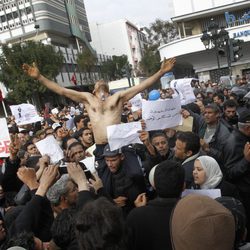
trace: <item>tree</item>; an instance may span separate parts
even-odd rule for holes
[[[77,64],[78,64],[80,69],[88,74],[89,79],[93,82],[92,75],[91,77],[91,72],[94,71],[95,68],[98,60],[97,59],[96,54],[93,53],[89,48],[85,47],[84,47],[82,51],[83,52],[79,54],[77,60]]]
[[[121,79],[126,74],[125,70],[126,71],[125,67],[128,63],[128,59],[126,55],[121,55],[123,56],[112,56],[112,59],[109,59],[101,63],[101,71],[104,76],[107,80],[112,80]]]
[[[145,30],[147,34],[149,43],[152,45],[156,45],[157,47],[164,44],[168,43],[174,40],[178,37],[178,32],[176,27],[173,23],[168,21],[164,21],[160,19],[156,19],[156,21],[155,22],[150,24],[149,28],[145,28]]]
[[[144,74],[144,75],[149,76],[153,74],[159,69],[160,65],[160,56],[156,46],[152,46],[148,45],[150,46],[146,46],[144,50],[144,54],[140,62],[140,67]]]
[[[144,49],[144,53],[140,62],[140,67],[144,74],[144,75],[149,76],[156,72],[159,69],[160,65],[160,56],[158,50],[158,48],[160,45],[168,43],[177,38],[177,34],[178,34],[177,30],[175,26],[172,22],[161,20],[157,18],[155,22],[150,24],[149,28],[145,27],[144,30],[146,31],[148,40],[148,44]]]
[[[29,77],[23,73],[22,66],[23,63],[31,64],[35,62],[39,68],[42,74],[51,79],[55,78],[58,75],[63,64],[64,59],[62,54],[60,51],[56,51],[52,45],[46,45],[40,42],[28,41],[23,42],[11,45],[13,46],[5,45],[2,46],[2,53],[0,57],[0,81],[3,82],[9,91],[8,98],[13,99],[18,103],[27,102],[27,100],[32,100],[32,97],[37,96],[41,93],[45,93],[45,87]]]

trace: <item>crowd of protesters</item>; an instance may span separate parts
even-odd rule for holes
[[[250,110],[244,96],[250,91],[250,87],[244,77],[239,79],[233,87],[224,86],[210,81],[193,85],[196,101],[182,107],[182,118],[193,117],[192,131],[181,132],[171,128],[154,131],[146,131],[141,110],[133,112],[129,101],[125,100],[122,104],[121,123],[141,121],[143,130],[138,131],[142,144],[133,144],[112,151],[107,143],[100,145],[100,138],[96,139],[93,130],[95,120],[87,114],[89,109],[95,109],[95,106],[87,107],[81,104],[51,108],[47,105],[41,113],[43,120],[34,124],[17,127],[14,117],[8,117],[8,125],[11,138],[10,157],[1,159],[0,186],[0,239],[1,249],[77,249],[81,250],[114,249],[174,249],[178,250],[211,249],[225,250],[240,249],[249,249],[250,233]],[[36,142],[53,135],[64,153],[63,161],[57,164],[51,164],[48,155],[42,156],[36,146]],[[200,195],[191,195],[181,198],[182,192],[186,189],[220,189],[222,197],[215,199]],[[94,155],[96,172],[90,173],[81,161]],[[171,98],[172,90],[158,90],[162,99]]]

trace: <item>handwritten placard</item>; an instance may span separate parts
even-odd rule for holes
[[[4,157],[8,157],[10,154],[9,149],[10,141],[10,137],[7,125],[6,119],[4,118],[0,118],[0,150],[0,158]]]
[[[194,102],[196,99],[195,94],[194,96],[193,90],[191,84],[191,83],[193,79],[191,78],[182,78],[184,79],[173,80],[171,81],[170,86],[171,88],[175,89],[178,93],[181,99],[181,104],[184,105]]]
[[[148,131],[153,130],[157,130],[161,129],[170,128],[180,125],[182,123],[181,108],[180,98],[177,96],[176,98],[170,99],[151,101],[142,100],[142,119],[145,120],[146,126],[146,130]]]
[[[131,108],[132,112],[134,112],[142,108],[142,98],[140,93],[138,94],[128,101],[130,102],[132,106]]]
[[[55,138],[51,135],[42,140],[41,140],[36,143],[35,144],[42,156],[44,155],[48,155],[52,164],[58,163],[60,160],[64,158],[64,156],[63,152]]]
[[[107,129],[108,142],[110,146],[111,151],[115,150],[127,145],[134,143],[142,143],[139,138],[138,130],[142,130],[141,123],[142,122],[131,122],[129,123],[121,124],[108,126]]]
[[[35,106],[31,104],[22,104],[18,105],[14,105],[10,106],[11,111],[15,119],[17,125],[22,125],[34,123],[38,121],[41,121],[41,117],[38,114]]]

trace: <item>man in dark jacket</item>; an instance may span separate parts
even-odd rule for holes
[[[150,174],[151,184],[155,189],[158,197],[148,202],[146,206],[137,207],[131,211],[127,218],[127,224],[129,232],[129,237],[128,241],[130,245],[128,249],[135,249],[142,250],[140,249],[161,250],[172,250],[170,235],[169,223],[172,211],[181,195],[184,185],[185,172],[178,162],[167,160],[162,162],[151,170]]]
[[[238,125],[239,129],[232,132],[232,133],[226,142],[223,152],[224,158],[224,163],[225,171],[227,179],[236,185],[240,191],[240,195],[242,199],[242,202],[246,210],[248,220],[247,225],[248,233],[247,240],[250,241],[250,170],[249,172],[250,166],[250,143],[249,145],[250,139],[250,111],[247,110],[242,112],[240,116],[238,121]]]
[[[196,158],[200,156],[200,140],[199,136],[192,132],[181,132],[177,135],[176,146],[175,144],[174,155],[174,160],[175,160],[181,163],[185,171],[185,178],[186,188],[190,188],[193,182],[193,175],[194,163],[196,159]]]
[[[220,109],[216,104],[212,103],[207,105],[204,112],[203,117],[198,115],[190,112],[194,119],[194,124],[195,130],[193,131],[198,134],[201,139],[201,147],[204,153],[211,157],[215,158],[220,165],[222,164],[222,152],[223,146],[227,138],[229,137],[230,133],[229,129],[220,121]]]
[[[144,131],[141,131],[139,136],[141,140],[145,146],[147,150],[146,155],[146,160],[143,165],[147,176],[152,168],[157,164],[165,160],[171,159],[173,157],[173,153],[169,147],[168,142],[168,140],[166,134],[162,131],[155,132],[151,137],[150,139],[149,134],[149,133],[150,132],[142,130]]]
[[[98,174],[101,179],[103,183],[104,188],[107,193],[113,200],[117,206],[121,207],[126,216],[130,210],[134,207],[134,202],[139,194],[145,192],[145,187],[144,178],[142,172],[134,171],[130,169],[136,166],[132,165],[130,166],[123,164],[124,155],[121,149],[111,151],[110,146],[107,144],[104,149],[103,155],[105,159],[106,165],[97,168]]]
[[[227,127],[230,132],[231,132],[236,128],[237,128],[238,117],[236,112],[237,110],[237,105],[235,101],[233,100],[228,100],[224,102],[223,107],[223,113],[221,118],[221,122]]]

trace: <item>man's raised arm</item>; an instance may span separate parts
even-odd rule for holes
[[[92,95],[90,93],[84,92],[80,92],[62,87],[56,83],[48,79],[41,74],[35,63],[34,62],[32,66],[31,66],[27,64],[23,64],[22,69],[23,67],[23,70],[26,74],[34,79],[38,80],[41,83],[46,87],[52,91],[58,94],[69,98],[76,102],[87,102],[88,95]]]
[[[168,72],[174,67],[176,60],[175,58],[173,58],[166,60],[165,58],[161,66],[160,70],[150,77],[144,81],[142,83],[132,87],[123,91],[119,92],[120,96],[120,98],[122,98],[124,102],[128,101],[132,98],[137,94],[150,87],[157,81],[167,72]]]

